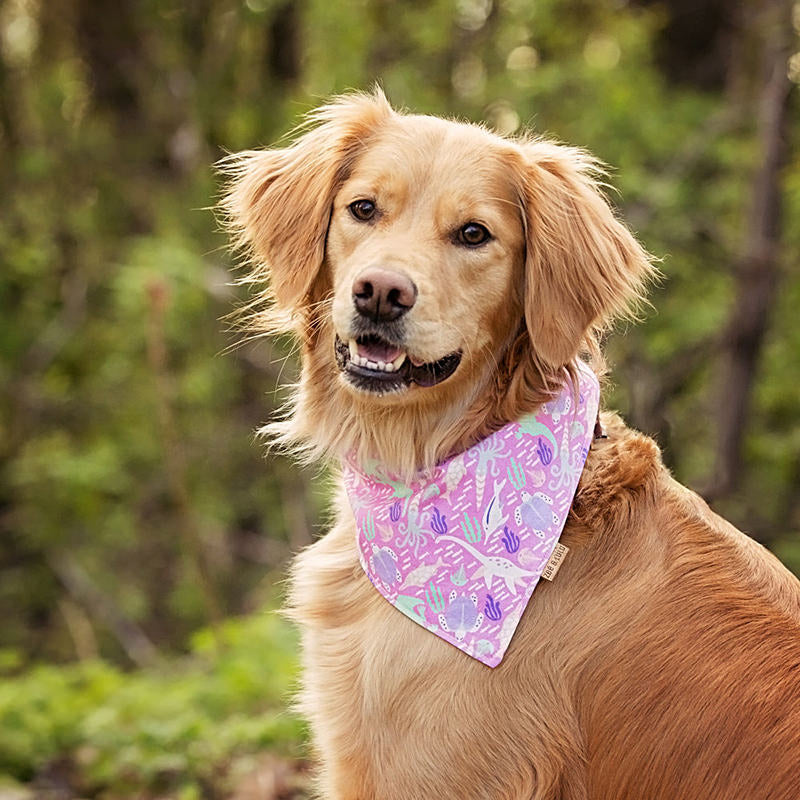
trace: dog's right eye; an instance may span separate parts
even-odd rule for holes
[[[371,201],[366,199],[362,199],[353,202],[349,205],[349,209],[352,215],[359,221],[368,221],[372,219],[376,212],[376,205]]]

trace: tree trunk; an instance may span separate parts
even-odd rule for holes
[[[710,500],[732,492],[740,476],[743,435],[746,429],[754,379],[775,299],[780,269],[779,252],[782,204],[780,174],[786,155],[789,89],[791,85],[787,75],[787,61],[791,52],[792,32],[789,16],[790,6],[783,0],[775,0],[756,15],[763,44],[765,71],[758,110],[761,163],[752,183],[750,209],[746,223],[747,233],[741,255],[736,266],[735,301],[722,339],[722,369],[718,387],[716,460],[713,476],[704,494]]]

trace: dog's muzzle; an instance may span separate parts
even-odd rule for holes
[[[440,383],[452,375],[461,362],[462,354],[460,350],[449,354],[434,362],[417,364],[401,346],[373,332],[362,334],[346,342],[337,335],[335,342],[335,353],[337,365],[351,384],[362,390],[379,394],[396,393],[407,389],[413,384],[423,387],[431,387]]]

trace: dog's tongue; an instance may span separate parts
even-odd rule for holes
[[[357,349],[358,355],[370,361],[377,362],[381,361],[385,363],[390,363],[403,353],[403,350],[385,342],[370,342],[362,344],[357,344]]]

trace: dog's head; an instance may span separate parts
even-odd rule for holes
[[[245,248],[254,266],[252,276],[270,299],[269,320],[300,335],[303,345],[303,370],[293,416],[282,426],[283,437],[308,444],[316,453],[354,448],[404,470],[439,459],[453,448],[535,408],[559,383],[580,351],[595,351],[597,332],[638,297],[651,268],[647,254],[614,215],[596,183],[596,162],[582,151],[539,140],[507,140],[474,125],[398,113],[378,93],[342,97],[311,115],[311,129],[288,148],[241,153],[225,162],[230,181],[222,205],[239,246]]]

